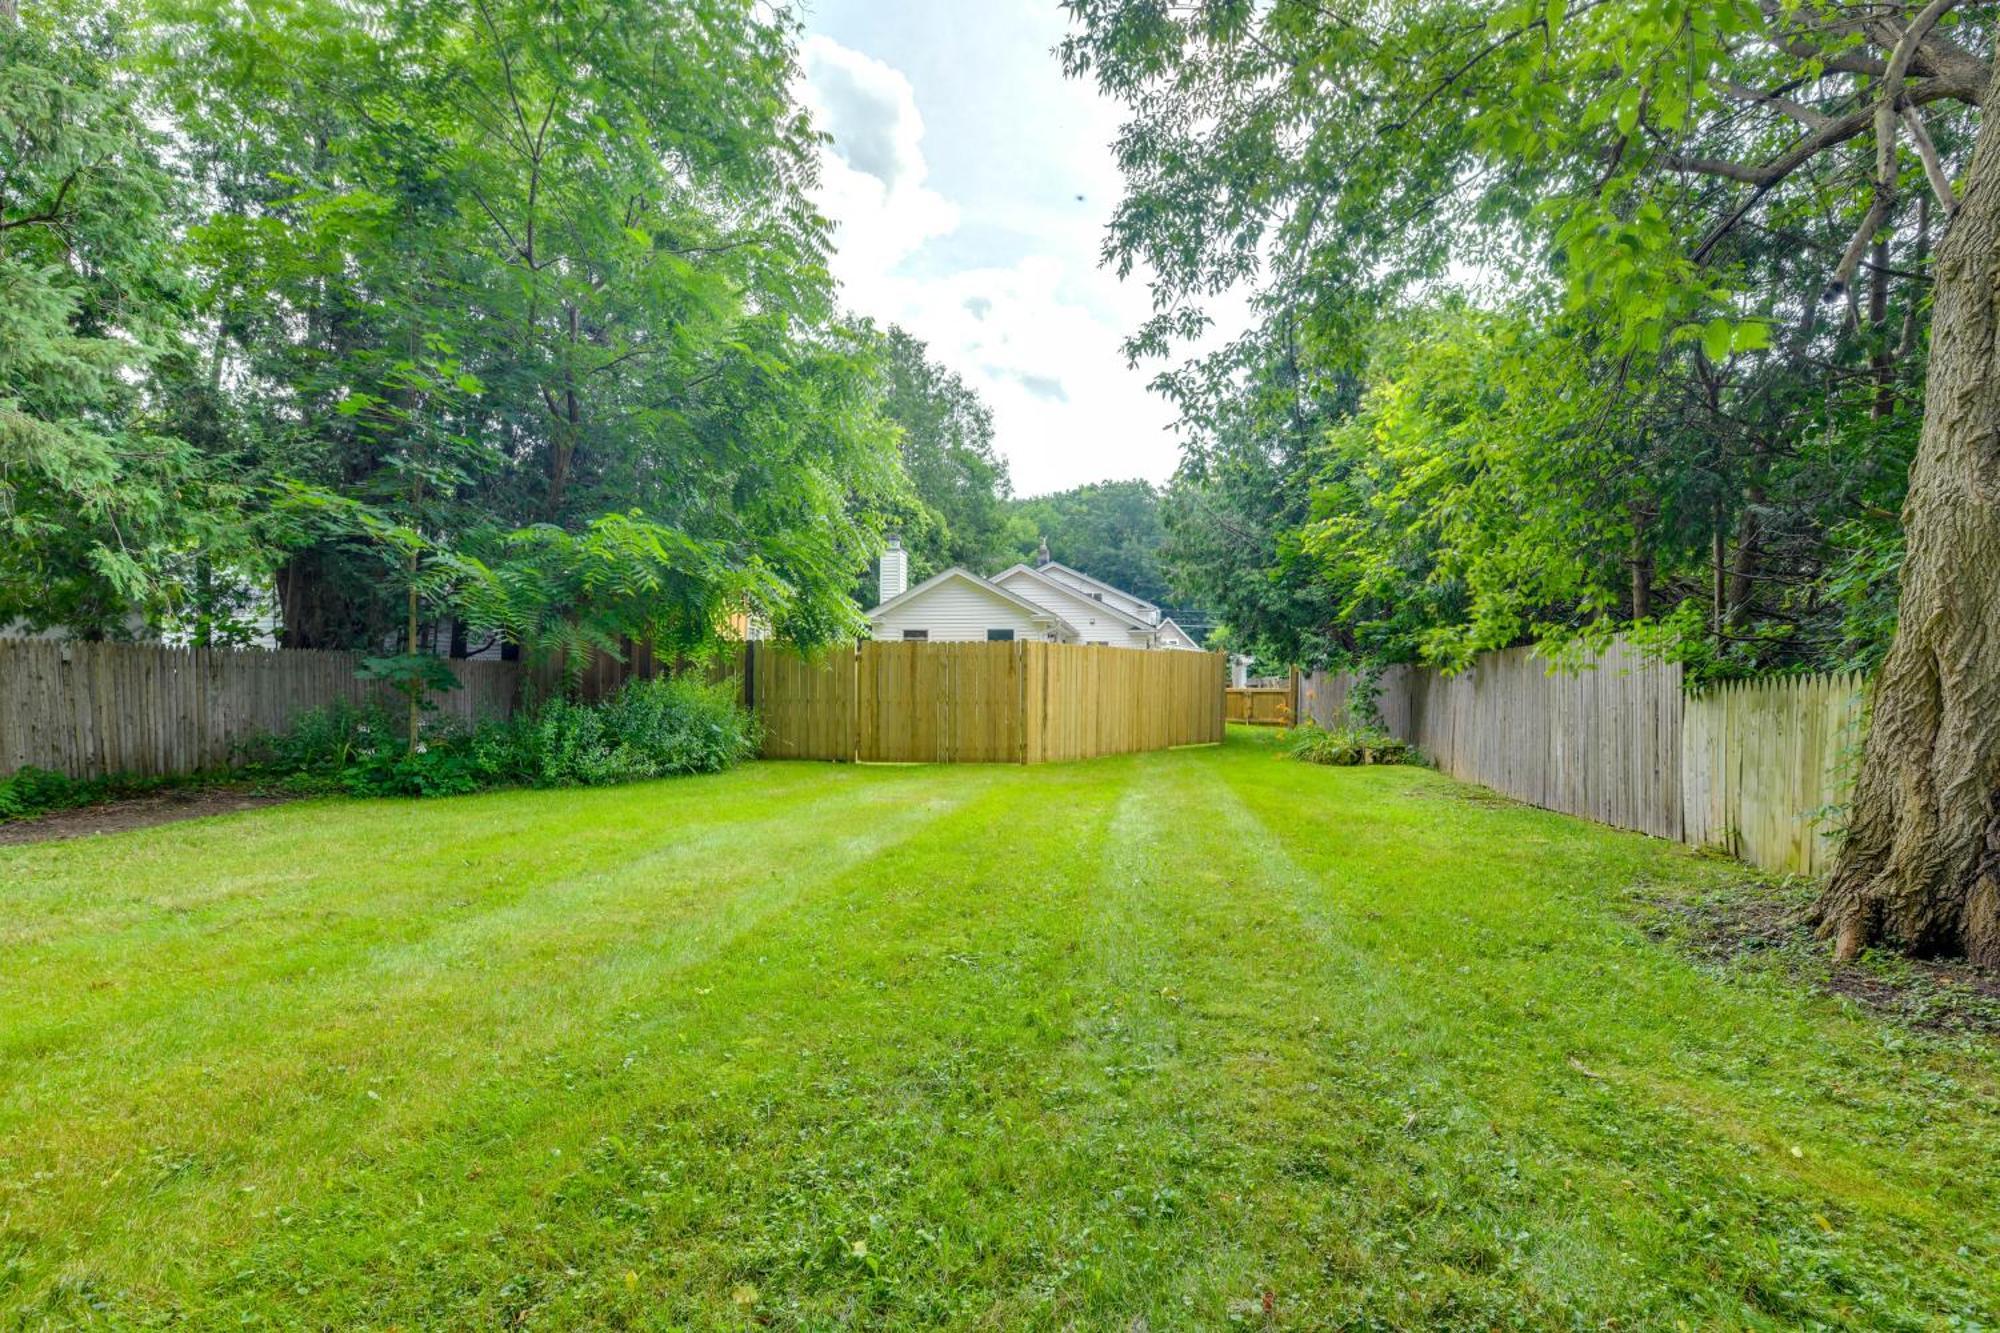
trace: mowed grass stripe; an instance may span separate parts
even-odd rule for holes
[[[1018,1137],[1034,1134],[1034,1104],[1018,1100],[1038,1043],[1057,1034],[1066,950],[1037,923],[1074,921],[1078,883],[1063,853],[1109,804],[1089,797],[1058,802],[1041,852],[1004,835],[1038,816],[1039,793],[1011,779],[768,922],[686,973],[664,1060],[641,1056],[629,1099],[614,1086],[593,1086],[572,1116],[552,1118],[512,1094],[503,1110],[526,1123],[505,1149],[524,1174],[562,1183],[506,1198],[487,1188],[453,1194],[454,1216],[490,1219],[496,1230],[470,1247],[423,1242],[428,1267],[419,1286],[386,1255],[347,1253],[347,1234],[396,1235],[403,1188],[370,1189],[386,1211],[324,1218],[299,1284],[343,1307],[358,1284],[423,1300],[386,1307],[385,1316],[422,1322],[534,1318],[557,1326],[629,1315],[738,1327],[744,1314],[732,1294],[753,1289],[759,1305],[821,1315],[895,1308],[890,1273],[927,1272],[934,1283],[924,1302],[935,1314],[985,1302],[1007,1281],[1014,1231],[988,1202],[1017,1196]],[[543,1150],[573,1159],[571,1171],[546,1166]]]
[[[1104,872],[1092,928],[1094,990],[1071,1047],[1077,1108],[1068,1167],[1088,1233],[1110,1237],[1062,1314],[1087,1324],[1212,1327],[1265,1320],[1265,1297],[1288,1318],[1304,1317],[1303,1284],[1284,1265],[1293,1257],[1315,1268],[1322,1258],[1297,1231],[1299,1195],[1319,1192],[1318,1157],[1342,1110],[1312,1041],[1323,1029],[1325,1002],[1337,993],[1338,970],[1317,947],[1302,959],[1255,861],[1258,829],[1217,801],[1213,753],[1190,765],[1177,755],[1147,756],[1102,852]]]
[[[1389,769],[1306,774],[1238,761],[1222,770],[1227,787],[1303,874],[1273,882],[1324,884],[1325,892],[1300,906],[1349,938],[1377,979],[1355,990],[1354,1032],[1375,1035],[1357,1068],[1396,1071],[1372,1102],[1410,1104],[1410,1140],[1438,1139],[1415,1173],[1452,1186],[1437,1193],[1423,1235],[1434,1242],[1456,1211],[1496,1242],[1514,1238],[1535,1290],[1591,1318],[1652,1309],[1662,1319],[1700,1312],[1730,1322],[1785,1328],[1803,1319],[1895,1325],[1888,1290],[1935,1319],[2000,1307],[2000,1223],[1991,1207],[2000,1139],[1990,1049],[1969,1064],[1949,1047],[1892,1037],[1899,1054],[1885,1059],[1881,1025],[1766,976],[1716,976],[1648,939],[1630,919],[1630,887],[1701,884],[1738,871],[1647,838],[1611,833],[1547,812],[1479,799],[1434,775]],[[1403,854],[1370,859],[1367,879],[1352,877],[1356,839],[1391,839]],[[1913,1244],[1938,1262],[1905,1266]]]
[[[746,786],[741,773],[603,792],[509,793],[428,803],[321,803],[180,825],[154,853],[193,872],[173,879],[133,872],[133,839],[115,837],[76,844],[63,878],[42,873],[55,847],[24,848],[9,871],[11,918],[32,921],[8,947],[21,965],[0,982],[0,1001],[14,1017],[7,1037],[49,1051],[113,1031],[149,1047],[156,1037],[142,1027],[149,1010],[183,1018],[188,1000],[225,995],[233,1012],[249,987],[293,985],[310,973],[314,990],[341,970],[430,957],[442,942],[475,940],[482,929],[511,924],[510,910],[547,911],[553,893],[587,899],[594,885],[651,869],[663,885],[680,883],[679,865],[763,874],[759,857],[732,855],[746,846],[786,853],[788,844],[836,855],[825,828],[837,824],[836,838],[867,837],[878,816],[884,828],[934,814],[955,799],[838,773],[832,783],[798,785],[798,764],[761,767],[775,790]],[[359,827],[344,830],[336,816],[344,809]]]

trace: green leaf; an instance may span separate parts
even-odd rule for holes
[[[1718,362],[1727,358],[1732,347],[1734,328],[1727,318],[1717,317],[1712,319],[1704,326],[1702,334],[1702,348],[1709,360]]]

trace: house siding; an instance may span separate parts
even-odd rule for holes
[[[1037,623],[1028,612],[961,579],[950,579],[882,613],[872,621],[874,638],[885,641],[901,640],[904,629],[927,630],[931,642],[985,641],[989,629],[1010,629],[1022,640],[1043,640],[1053,626]]]
[[[1151,646],[1153,637],[1151,631],[1134,628],[1106,610],[1105,605],[1082,593],[1071,591],[1067,585],[1057,587],[1032,574],[1016,570],[995,581],[1018,596],[1050,609],[1076,629],[1082,642],[1108,644],[1122,647],[1145,648]]]

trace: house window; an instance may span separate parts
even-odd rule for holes
[[[927,641],[929,637],[928,630],[922,629],[907,629],[902,632],[903,641]]]
[[[1015,631],[1010,628],[1003,629],[996,628],[987,630],[986,639],[990,642],[1012,642],[1015,637]]]

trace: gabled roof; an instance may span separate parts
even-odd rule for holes
[[[1197,649],[1201,649],[1201,641],[1170,618],[1164,618],[1156,629],[1164,630],[1170,627],[1177,634]]]
[[[1100,608],[1130,627],[1151,632],[1157,630],[1157,626],[1107,602],[1094,601],[1090,593],[1045,575],[1037,568],[1021,563],[995,574],[991,579],[995,583],[1018,572],[1027,574],[1043,584],[1063,592],[1071,597],[1091,601],[1093,608]],[[1099,585],[1113,592],[1121,591],[1100,583]]]
[[[953,580],[965,581],[974,585],[981,591],[1014,605],[1036,620],[1051,622],[1059,629],[1074,634],[1076,630],[1056,612],[979,576],[960,566],[952,566],[880,604],[865,614],[871,620],[918,597],[931,589]]]
[[[1114,593],[1138,603],[1142,606],[1154,610],[1160,609],[1157,605],[1141,597],[1060,562],[1051,561],[1043,568],[1060,570],[1097,589]]]

